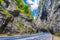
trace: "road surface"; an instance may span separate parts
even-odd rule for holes
[[[0,40],[52,40],[52,35],[49,33],[43,33],[39,34],[35,34],[22,36],[12,36],[4,37],[0,37]]]

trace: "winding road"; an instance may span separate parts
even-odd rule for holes
[[[0,40],[53,40],[52,35],[49,33],[43,33],[39,34],[35,34],[22,36],[12,36],[4,37],[0,37]]]

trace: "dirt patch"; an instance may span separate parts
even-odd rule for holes
[[[60,37],[56,36],[54,36],[54,40],[60,40]]]

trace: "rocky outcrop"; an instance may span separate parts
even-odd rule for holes
[[[57,1],[53,0],[44,0],[44,4],[43,5],[39,7],[38,12],[36,16],[36,22],[34,22],[34,20],[29,18],[24,14],[26,13],[21,13],[16,9],[16,5],[15,2],[11,2],[11,0],[9,1],[5,1],[4,3],[0,3],[1,6],[7,11],[8,11],[8,13],[12,16],[8,17],[7,17],[4,15],[2,13],[3,10],[0,9],[0,33],[9,33],[7,32],[14,33],[22,33],[20,32],[24,33],[22,32],[28,33],[26,32],[31,32],[31,33],[35,31],[35,33],[37,29],[37,33],[39,31],[44,31],[42,32],[49,31],[52,33],[59,33],[60,35],[60,12],[59,14],[60,10],[60,0]],[[6,4],[6,2],[7,2],[7,3]],[[47,5],[47,3],[48,3],[48,4]],[[26,10],[26,12],[27,12],[27,11]]]
[[[31,19],[29,18],[24,13],[21,13],[16,9],[16,4],[13,2],[13,3],[10,3],[11,2],[11,0],[10,1],[7,1],[8,0],[4,1],[4,3],[3,4],[0,4],[6,11],[8,11],[10,15],[13,15],[11,17],[6,17],[5,15],[2,14],[2,12],[3,10],[1,11],[1,9],[0,9],[0,33],[9,33],[10,32],[10,33],[21,33],[21,30],[22,32],[27,32],[27,26],[29,29],[28,30],[30,31],[31,30],[34,31],[35,28],[36,28],[36,26],[35,23],[33,22],[33,19]],[[8,3],[5,2],[8,2]],[[3,5],[6,4],[6,5]],[[8,6],[6,7],[6,6]],[[8,4],[9,3],[9,4]]]
[[[44,3],[44,5],[41,7],[39,7],[39,10],[37,14],[36,23],[38,27],[39,25],[40,29],[41,27],[44,28],[50,29],[51,32],[58,33],[60,34],[60,24],[59,26],[60,22],[60,0],[54,1],[56,0],[45,0]],[[45,2],[46,2],[47,3],[45,3]],[[45,7],[44,8],[44,6],[45,6]],[[43,11],[44,10],[46,11]],[[45,16],[45,14],[46,14],[46,15]],[[46,21],[46,19],[47,19],[47,20]]]

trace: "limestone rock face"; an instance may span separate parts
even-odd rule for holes
[[[30,19],[27,17],[22,13],[21,13],[17,16],[15,16],[9,20],[8,19],[10,18],[5,18],[4,15],[0,14],[0,28],[2,28],[3,26],[4,30],[3,33],[11,32],[12,33],[19,33],[20,31],[19,32],[18,27],[20,28],[23,27],[27,27],[25,26],[35,28],[36,26],[32,19]],[[15,11],[15,13],[16,13],[16,12]],[[11,21],[11,19],[12,19],[12,20]],[[6,24],[6,22],[7,22],[7,23]],[[4,27],[4,25],[5,25],[5,26]]]
[[[17,11],[16,9],[16,5],[13,1],[13,3],[10,3],[12,1],[10,0],[11,1],[7,0],[2,4],[0,4],[4,9],[5,7],[5,11],[6,9],[12,16],[11,17],[7,17],[4,15],[2,13],[3,9],[2,12],[0,8],[0,30],[1,28],[0,33],[9,33],[7,32],[14,33],[21,33],[19,32],[24,31],[27,32],[24,30],[28,30],[24,27],[28,27],[35,28],[36,26],[32,19],[28,18],[25,14],[26,13],[19,13],[18,9]],[[5,3],[7,2],[10,4]],[[6,8],[6,6],[7,6],[7,7]]]
[[[39,7],[39,10],[37,14],[36,21],[37,26],[44,27],[45,28],[46,27],[50,29],[54,32],[56,32],[60,34],[60,0],[54,1],[56,0],[46,0],[44,1],[44,5],[41,7]],[[43,20],[41,18],[42,16]],[[47,15],[45,15],[46,13]],[[44,17],[46,16],[46,18]],[[45,19],[47,18],[47,20]],[[45,2],[46,1],[46,4]],[[45,7],[44,8],[44,6],[45,6]],[[46,11],[43,11],[44,10]]]
[[[60,11],[59,11],[59,8],[58,11],[54,14],[53,18],[54,20],[51,20],[51,27],[53,28],[54,32],[59,32],[60,35]],[[54,19],[54,17],[56,18]],[[55,17],[56,16],[56,17]]]

